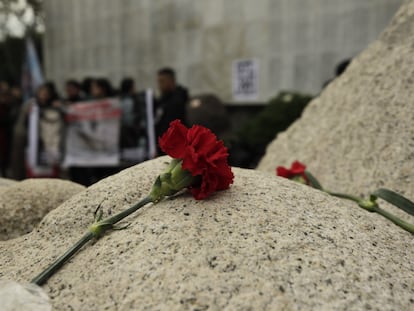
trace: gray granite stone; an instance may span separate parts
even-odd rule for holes
[[[7,187],[0,187],[0,240],[5,240],[14,238],[27,233],[31,231],[49,211],[57,207],[72,196],[82,191],[85,187],[69,181],[54,179],[29,179],[15,183]]]
[[[127,230],[113,232],[88,245],[44,286],[55,310],[364,310],[408,310],[414,308],[414,267],[412,261],[414,253],[412,236],[381,217],[302,185],[261,172],[252,170],[234,169],[235,182],[231,189],[218,193],[204,201],[196,201],[188,194],[144,208],[125,221],[132,224]],[[0,278],[23,282],[29,280],[79,238],[92,220],[94,211],[101,202],[106,215],[126,208],[147,194],[156,175],[164,169],[167,158],[160,158],[125,170],[94,185],[70,199],[46,215],[35,231],[16,239],[0,242]]]
[[[1,311],[51,311],[52,309],[49,298],[45,292],[39,287],[33,284],[21,284],[11,281],[4,281],[0,280],[0,291]]]
[[[17,181],[11,179],[3,178],[0,177],[0,187],[4,187],[13,185],[17,183]]]

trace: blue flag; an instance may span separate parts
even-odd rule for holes
[[[37,88],[44,82],[43,74],[35,47],[33,41],[30,37],[26,37],[26,54],[25,61],[23,65],[22,82],[21,80],[24,100],[28,100],[29,98],[33,97],[35,93]]]

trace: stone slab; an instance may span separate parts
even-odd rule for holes
[[[408,310],[414,307],[414,293],[413,236],[381,217],[302,185],[255,170],[234,169],[235,182],[231,189],[218,193],[204,201],[196,201],[188,194],[144,208],[125,221],[132,224],[127,230],[112,232],[94,243],[90,243],[43,287],[50,297],[54,310],[363,310]],[[160,158],[125,170],[94,185],[70,199],[46,215],[35,231],[13,240],[0,242],[0,278],[23,282],[29,280],[79,238],[92,220],[95,209],[101,202],[106,215],[126,208],[147,194],[157,174],[164,169],[167,158]]]

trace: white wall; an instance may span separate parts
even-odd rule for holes
[[[340,61],[356,54],[377,37],[401,4],[402,0],[116,0],[45,0],[46,21],[45,52],[46,73],[48,78],[56,80],[60,86],[65,79],[96,75],[108,76],[117,86],[122,76],[129,75],[135,77],[140,88],[155,86],[155,72],[161,66],[171,66],[176,69],[181,83],[189,87],[192,93],[214,92],[227,101],[231,101],[231,61],[238,58],[258,58],[260,62],[260,100],[266,100],[282,89],[293,89],[306,92],[317,93],[324,81],[332,77],[335,65]]]

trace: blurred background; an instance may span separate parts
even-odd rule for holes
[[[29,126],[33,104],[26,104],[32,97],[40,108],[40,125],[44,107],[57,110],[62,124],[55,129],[60,137],[59,154],[54,156],[53,165],[62,166],[66,150],[73,148],[66,143],[70,126],[67,116],[74,112],[69,108],[70,103],[118,97],[123,115],[134,110],[134,120],[120,119],[119,143],[122,150],[128,149],[129,154],[136,152],[129,148],[144,148],[144,156],[136,157],[128,164],[133,164],[156,155],[150,143],[165,130],[165,124],[173,118],[181,118],[189,126],[196,123],[212,128],[230,149],[232,165],[253,168],[265,151],[266,145],[300,116],[309,101],[334,79],[342,73],[355,56],[376,38],[386,26],[401,4],[402,0],[137,0],[0,0],[0,116],[3,120],[0,130],[0,157],[1,175],[20,179],[26,177],[41,177],[45,174],[29,172],[27,168],[31,130],[38,128],[39,143],[43,149],[52,139],[42,138],[45,127]],[[97,173],[89,167],[90,178],[86,181],[72,176],[85,174],[85,166],[79,171],[66,168],[46,174],[66,177],[85,184],[89,184],[117,170],[113,167]],[[32,153],[38,162],[42,157],[38,147]],[[129,134],[135,143],[122,142]],[[43,95],[38,93],[41,86],[45,90]],[[133,103],[127,104],[124,98],[130,98]],[[118,163],[117,169],[125,166]]]

